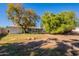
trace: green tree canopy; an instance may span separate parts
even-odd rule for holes
[[[70,11],[65,11],[67,12],[62,12],[58,14],[54,14],[49,12],[44,13],[44,15],[42,17],[42,25],[46,32],[49,33],[57,34],[58,33],[62,33],[60,34],[68,32],[75,28],[76,24],[75,19],[76,21],[75,13]]]

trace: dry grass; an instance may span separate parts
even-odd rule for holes
[[[27,42],[32,41],[36,40],[34,41],[41,40],[47,40],[49,38],[56,38],[60,41],[63,40],[70,41],[72,38],[72,40],[75,39],[79,40],[79,35],[57,35],[43,34],[8,34],[8,35],[3,37],[0,41],[0,46],[1,44],[10,43],[14,43]]]
[[[11,43],[15,43],[26,42],[33,41],[37,39],[38,41],[38,39],[42,40],[40,39],[44,39],[49,35],[45,34],[8,34],[8,35],[3,37],[2,39],[1,37],[0,44]]]
[[[20,56],[27,55],[65,55],[65,54],[68,49],[67,47],[66,49],[67,45],[63,43],[69,42],[70,43],[74,41],[75,39],[78,43],[79,41],[79,35],[57,35],[43,34],[9,34],[5,36],[3,36],[0,40],[0,55],[22,55]],[[57,43],[60,42],[60,44]],[[62,48],[63,45],[64,48]],[[66,50],[65,52],[63,51]],[[54,38],[56,39],[53,39]]]

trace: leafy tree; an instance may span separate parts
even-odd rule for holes
[[[58,14],[54,14],[49,12],[46,12],[42,17],[42,25],[43,27],[47,33],[51,33],[55,34],[59,33],[63,34],[61,33],[66,33],[70,31],[75,28],[76,25],[75,18],[76,20],[75,13],[70,11],[68,12],[67,10],[66,12],[62,12]]]
[[[30,27],[31,26],[35,26],[35,24],[38,18],[38,15],[32,10],[31,9],[27,10],[21,5],[23,4],[14,4],[10,3],[12,4],[8,4],[7,15],[8,13],[8,18],[15,24],[16,24],[21,27],[24,33],[26,32],[26,28]]]
[[[79,27],[79,19],[76,19],[76,23],[77,23],[76,27]]]

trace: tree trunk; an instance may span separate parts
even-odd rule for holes
[[[22,28],[22,32],[25,33],[26,33],[26,28],[20,27]]]
[[[22,33],[26,33],[26,28],[23,27],[23,25],[19,24],[22,30]]]

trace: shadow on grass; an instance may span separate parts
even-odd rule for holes
[[[3,56],[63,56],[68,55],[65,53],[68,53],[67,50],[69,49],[73,49],[71,47],[67,45],[62,42],[58,43],[56,48],[50,49],[46,49],[40,48],[43,43],[44,43],[46,42],[42,40],[40,41],[35,41],[27,43],[11,43],[13,44],[6,43],[5,45],[1,46],[0,47],[0,55]],[[73,52],[72,55],[75,55]],[[70,51],[69,54],[70,53],[71,53]]]
[[[0,47],[0,55],[5,56],[22,56],[27,55],[25,56],[30,55],[32,55],[34,52],[34,55],[39,55],[35,53],[37,52],[35,51],[38,51],[40,46],[42,46],[40,45],[44,43],[44,41],[33,41],[35,42],[23,43],[18,43],[8,44],[8,43]]]
[[[6,34],[0,34],[0,39],[1,39],[6,36],[8,35]]]

